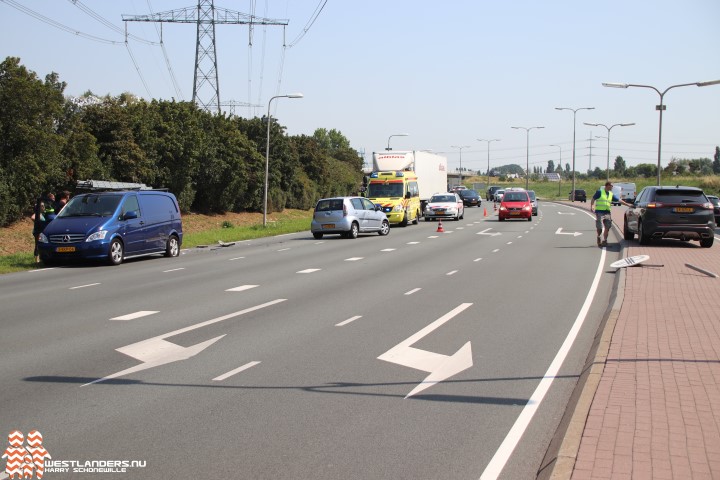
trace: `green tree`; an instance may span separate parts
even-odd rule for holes
[[[716,146],[713,163],[712,164],[712,169],[714,174],[719,175],[720,175],[720,147]]]
[[[546,171],[548,173],[555,172],[555,165],[553,160],[549,160],[548,163]]]
[[[65,182],[65,172],[62,167],[62,151],[64,139],[57,130],[63,116],[64,99],[63,92],[65,85],[55,73],[48,74],[43,81],[20,64],[20,58],[8,57],[0,65],[0,151],[0,225],[5,225],[20,218],[24,214],[30,211],[37,197],[45,190],[54,190]]]
[[[625,173],[627,167],[625,162],[622,156],[617,156],[614,162],[613,171],[619,176],[623,176]]]

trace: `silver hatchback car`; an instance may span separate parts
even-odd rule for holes
[[[339,234],[345,238],[356,239],[359,233],[377,233],[382,236],[387,235],[390,231],[389,221],[378,205],[363,197],[337,197],[318,200],[316,205],[311,223],[311,232],[315,239],[320,239],[326,234]]]

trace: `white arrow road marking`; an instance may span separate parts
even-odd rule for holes
[[[464,344],[456,353],[451,356],[423,350],[410,346],[415,343],[472,305],[472,303],[463,303],[434,322],[378,357],[381,360],[425,371],[430,373],[425,380],[412,390],[405,398],[412,396],[469,368],[473,365],[471,346],[471,341]]]
[[[500,232],[486,233],[487,232],[490,230],[492,230],[492,228],[488,228],[484,230],[476,233],[478,235],[487,235],[492,236],[501,235],[501,233]]]
[[[183,347],[165,340],[167,338],[210,325],[286,301],[286,299],[278,299],[223,316],[183,328],[116,349],[117,351],[144,362],[138,365],[90,382],[80,386],[86,386],[169,363],[187,359],[199,353],[223,337],[222,335],[189,347]]]
[[[110,320],[128,321],[132,320],[157,313],[160,313],[157,311],[139,311],[137,312],[112,318]]]
[[[575,237],[583,234],[580,232],[562,232],[562,226],[560,229],[559,227],[555,233],[555,234],[562,235],[572,235]]]

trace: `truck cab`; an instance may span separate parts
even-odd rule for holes
[[[367,191],[367,196],[371,201],[380,206],[391,224],[398,224],[406,227],[408,223],[417,224],[421,215],[421,209],[417,175],[411,171],[397,171],[380,171],[372,172],[369,179]]]

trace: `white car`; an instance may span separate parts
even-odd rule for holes
[[[501,202],[504,195],[505,191],[504,189],[499,189],[498,191],[497,189],[494,195],[494,202],[498,203]]]
[[[429,221],[444,218],[451,218],[457,221],[464,218],[464,203],[458,194],[454,193],[437,193],[432,196],[428,202],[423,213],[425,221]]]

